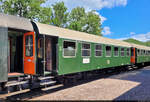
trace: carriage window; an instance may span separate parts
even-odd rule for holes
[[[43,39],[39,39],[38,42],[38,58],[43,58],[43,51],[44,45],[43,47],[44,43]]]
[[[29,57],[33,56],[33,36],[32,35],[28,35],[27,37],[26,35],[25,42],[25,54],[28,58]]]
[[[121,56],[124,56],[124,48],[121,48]]]
[[[106,46],[106,56],[111,56],[111,46]]]
[[[146,55],[148,55],[148,51],[146,51]]]
[[[142,50],[142,57],[144,54],[144,50]]]
[[[137,52],[138,56],[140,56],[140,52],[139,48]]]
[[[75,42],[65,41],[64,40],[63,46],[63,50],[64,56],[75,56],[76,43]]]
[[[95,45],[95,56],[102,56],[102,45],[100,43],[99,45]]]
[[[86,44],[82,43],[82,56],[90,56],[91,51],[90,48],[90,44]]]
[[[140,50],[140,57],[142,54],[142,50]]]
[[[114,56],[119,56],[119,48],[118,47],[114,47]]]
[[[144,51],[144,54],[143,55],[147,54],[146,53],[145,49]]]
[[[148,51],[148,55],[150,55],[150,51]]]
[[[130,56],[130,50],[131,49],[127,48],[127,56]]]

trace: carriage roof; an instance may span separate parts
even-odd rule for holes
[[[133,43],[129,43],[133,46],[131,47],[137,47],[135,48],[146,50],[150,50],[150,47],[142,45],[135,44]]]
[[[5,14],[1,13],[0,14],[0,27],[6,27],[7,28],[8,27],[9,28],[23,30],[29,31],[33,31],[33,27],[31,23],[28,19],[21,17],[10,15]]]
[[[101,43],[105,44],[118,46],[131,47],[131,44],[123,41],[112,39],[107,38],[103,37],[90,34],[82,32],[71,30],[67,29],[54,26],[40,23],[36,22],[35,22],[39,30],[40,35],[41,34],[44,34],[53,36],[57,36],[57,37],[69,39],[76,40],[91,42],[97,43]]]
[[[111,45],[119,46],[130,47],[135,47],[139,49],[141,49],[150,50],[150,47],[145,46],[131,43],[126,42],[118,40],[106,38],[104,37],[94,35],[82,32],[71,30],[67,29],[54,26],[40,23],[36,22],[35,22],[39,30],[40,35],[41,34],[45,34],[47,35],[56,36],[62,38],[70,39],[75,40],[85,41],[89,42],[100,43]],[[11,15],[7,15],[7,14],[0,13],[0,27],[6,27],[16,29],[30,31],[34,31],[33,28],[33,26],[29,20],[25,18]]]

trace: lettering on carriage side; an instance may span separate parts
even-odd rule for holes
[[[59,51],[62,51],[62,47],[60,45],[59,47]]]
[[[107,64],[110,64],[110,60],[107,60]]]
[[[85,64],[90,63],[90,58],[83,58],[83,63]]]

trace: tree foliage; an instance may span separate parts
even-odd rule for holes
[[[51,23],[56,26],[61,27],[65,27],[67,22],[68,12],[67,13],[67,8],[64,4],[64,2],[57,2],[59,3],[54,3],[56,4],[52,5],[53,8],[52,21]]]
[[[101,35],[101,29],[102,31],[101,26],[101,21],[100,23],[101,20],[99,16],[99,15],[96,14],[95,11],[91,11],[87,13],[86,18],[86,23],[84,27],[84,32],[91,33],[89,34]]]
[[[69,23],[68,28],[71,29],[79,31],[83,31],[83,29],[82,29],[85,24],[85,20],[86,16],[85,9],[81,7],[77,7],[73,9],[72,10],[69,16]]]
[[[91,33],[89,34],[101,35],[101,22],[100,24],[101,19],[100,19],[99,15],[96,14],[95,11],[85,12],[85,9],[82,7],[77,7],[73,9],[72,10],[69,16],[69,23],[68,28],[71,29],[84,32]]]
[[[15,15],[37,21],[43,23],[54,25],[60,27],[68,28],[74,30],[90,33],[90,34],[101,35],[101,22],[100,24],[101,19],[100,19],[99,15],[96,14],[95,11],[86,12],[84,8],[82,7],[77,7],[73,9],[72,9],[70,13],[68,13],[67,8],[64,3],[65,2],[58,2],[54,4],[49,7],[45,6],[47,7],[42,6],[42,4],[46,3],[47,0],[0,0],[0,12],[7,14]]]
[[[51,13],[51,8],[47,7],[43,7],[40,5],[46,2],[46,0],[1,0],[0,3],[1,3],[0,8],[1,10],[0,11],[6,14],[16,15],[22,17],[28,18],[32,20],[37,20],[43,23],[47,23],[47,21],[50,21]]]

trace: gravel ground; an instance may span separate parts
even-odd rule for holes
[[[104,77],[90,81],[88,81],[85,83],[69,87],[65,87],[61,85],[58,85],[40,90],[32,92],[28,91],[19,94],[13,95],[7,95],[8,98],[12,98],[16,99],[19,98],[24,100],[28,99],[26,100],[150,100],[150,66],[149,66],[142,69],[128,72],[124,72],[116,75],[111,75],[107,77],[104,78]]]

